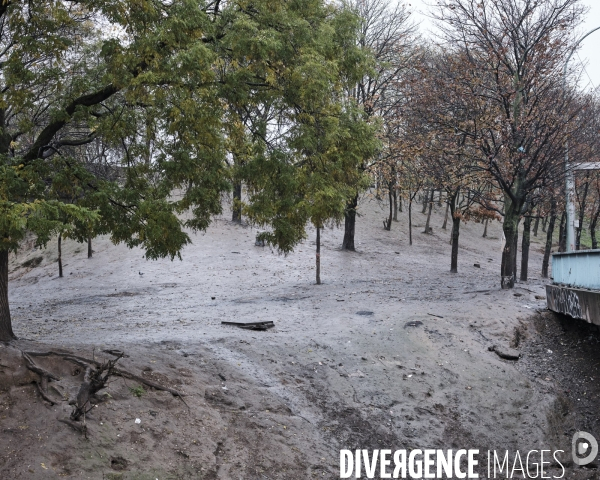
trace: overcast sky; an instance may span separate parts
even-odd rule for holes
[[[587,67],[583,73],[581,86],[588,89],[593,87],[600,88],[600,30],[588,37],[583,43],[577,54],[572,59],[577,61],[579,57]],[[429,9],[428,4],[436,3],[435,0],[405,0],[401,2],[409,6],[409,10],[413,13],[415,20],[420,22],[420,28],[425,36],[431,28],[431,22],[427,17],[427,13]],[[585,23],[580,29],[582,34],[596,27],[600,27],[600,0],[582,0],[582,3],[589,7],[589,11]]]

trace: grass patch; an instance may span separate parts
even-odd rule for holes
[[[131,393],[135,396],[139,398],[141,398],[146,392],[142,386],[141,385],[134,388],[131,388],[129,389]]]

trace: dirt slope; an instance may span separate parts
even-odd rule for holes
[[[381,226],[386,210],[375,201],[366,201],[357,225],[358,253],[340,252],[342,230],[326,229],[322,239],[322,286],[314,285],[314,235],[288,257],[254,245],[255,230],[218,218],[205,234],[192,235],[193,243],[182,252],[183,260],[146,262],[141,251],[114,246],[105,238],[94,239],[94,257],[88,260],[84,246],[64,240],[65,278],[57,279],[56,244],[37,252],[28,245],[11,260],[11,299],[15,331],[27,349],[45,350],[50,344],[102,359],[103,348],[121,349],[130,356],[121,362],[127,369],[186,392],[185,403],[165,392],[140,391],[136,382],[116,378],[107,390],[107,399],[86,419],[90,433],[88,440],[56,419],[68,416],[71,408],[66,403],[49,407],[29,385],[0,394],[0,471],[2,478],[269,479],[339,478],[339,448],[465,448],[526,450],[570,443],[570,438],[552,435],[548,420],[557,417],[557,379],[540,382],[536,375],[490,352],[488,346],[538,340],[533,315],[545,307],[540,243],[533,242],[530,263],[531,280],[512,291],[499,290],[500,223],[491,224],[485,240],[481,223],[462,225],[459,274],[449,274],[449,232],[441,229],[444,209],[435,207],[432,235],[421,234],[426,219],[415,206],[414,246],[408,246],[406,211],[388,233]],[[264,333],[220,325],[222,321],[242,319],[274,320],[276,327]]]

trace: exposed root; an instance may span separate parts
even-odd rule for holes
[[[43,378],[55,380],[56,381],[60,381],[60,378],[53,374],[36,365],[30,357],[26,352],[22,352],[23,358],[27,361],[26,367],[30,370],[39,375]]]
[[[109,360],[94,369],[88,365],[86,369],[83,382],[78,393],[75,408],[71,414],[71,420],[77,421],[94,407],[90,400],[92,396],[105,387],[108,380],[115,372],[114,368],[117,362],[122,358],[122,354],[113,360]],[[88,409],[88,404],[91,405]]]
[[[123,370],[115,369],[114,374],[125,378],[137,381],[155,389],[161,391],[165,391],[171,394],[176,397],[183,397],[184,394],[172,388],[163,386],[157,383],[152,381]]]
[[[133,380],[156,390],[165,391],[178,398],[189,408],[183,397],[183,393],[130,372],[116,367],[117,362],[127,355],[121,350],[110,349],[102,351],[116,358],[101,362],[93,358],[87,358],[63,351],[46,351],[42,352],[18,350],[14,353],[20,353],[24,361],[25,371],[32,372],[27,382],[34,383],[42,399],[52,406],[68,401],[74,407],[69,419],[59,420],[82,434],[89,433],[85,424],[85,415],[89,412],[101,401],[95,396],[98,392],[106,387],[111,377],[118,376]],[[61,382],[61,377],[36,364],[34,358],[58,357],[79,367],[73,375],[78,375],[85,371],[83,381],[78,389],[76,397],[71,400],[54,385],[49,387],[59,394],[60,398],[56,398],[48,392],[50,381]]]
[[[87,433],[88,435],[89,431],[86,424],[84,423],[80,423],[67,418],[61,418],[63,419],[58,419],[59,422],[64,423],[72,428],[76,431],[82,434],[87,438]]]
[[[57,403],[55,400],[48,396],[42,387],[39,382],[35,382],[35,384],[39,393],[42,398],[53,406]]]

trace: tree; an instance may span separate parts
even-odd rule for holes
[[[530,197],[537,191],[563,179],[564,168],[562,162],[564,144],[572,128],[578,110],[571,102],[574,94],[570,89],[563,93],[562,70],[566,56],[573,46],[572,32],[581,21],[584,9],[577,0],[548,0],[544,1],[522,0],[457,0],[439,6],[437,17],[450,50],[464,59],[462,70],[456,70],[453,82],[460,87],[472,110],[468,130],[463,131],[461,125],[456,125],[457,129],[468,137],[475,150],[479,170],[489,175],[504,194],[504,216],[503,229],[506,240],[501,267],[501,288],[513,288],[516,278],[516,262],[519,221],[529,208]]]
[[[402,80],[403,74],[416,59],[414,46],[416,27],[410,21],[410,14],[403,4],[390,5],[387,0],[341,0],[344,6],[357,14],[360,19],[358,42],[361,48],[367,49],[372,55],[372,64],[370,69],[353,84],[349,85],[348,94],[362,107],[368,117],[376,117],[382,119],[383,138],[389,133],[390,124],[403,98],[398,87]],[[360,190],[357,190],[347,204],[345,214],[345,228],[342,249],[355,251],[355,228]],[[390,210],[395,191],[395,177],[386,171],[388,183],[387,188],[390,199]],[[386,162],[386,151],[378,158],[366,158],[360,168],[379,174],[368,164],[369,160]],[[391,229],[391,218],[385,229]]]
[[[46,1],[1,3],[0,8],[1,93],[0,120],[0,341],[14,339],[8,302],[8,251],[15,250],[26,232],[34,232],[40,245],[57,233],[87,239],[91,233],[110,233],[112,241],[145,248],[147,258],[175,257],[190,239],[184,229],[205,229],[221,208],[221,194],[231,189],[232,170],[226,159],[234,151],[231,132],[239,128],[240,116],[232,114],[247,108],[250,113],[265,106],[280,111],[287,139],[274,147],[260,137],[266,132],[241,126],[251,162],[242,172],[255,194],[247,208],[260,220],[274,225],[268,240],[287,252],[303,237],[306,220],[320,221],[340,215],[352,189],[361,183],[355,169],[344,170],[373,152],[373,129],[341,93],[344,86],[362,76],[368,58],[356,44],[356,16],[318,0],[295,2],[276,0],[209,2],[198,0]],[[179,214],[189,210],[193,214],[184,221]],[[254,119],[251,125],[265,125],[262,119]],[[170,197],[174,190],[181,191],[181,198]],[[273,203],[261,203],[267,196]]]

